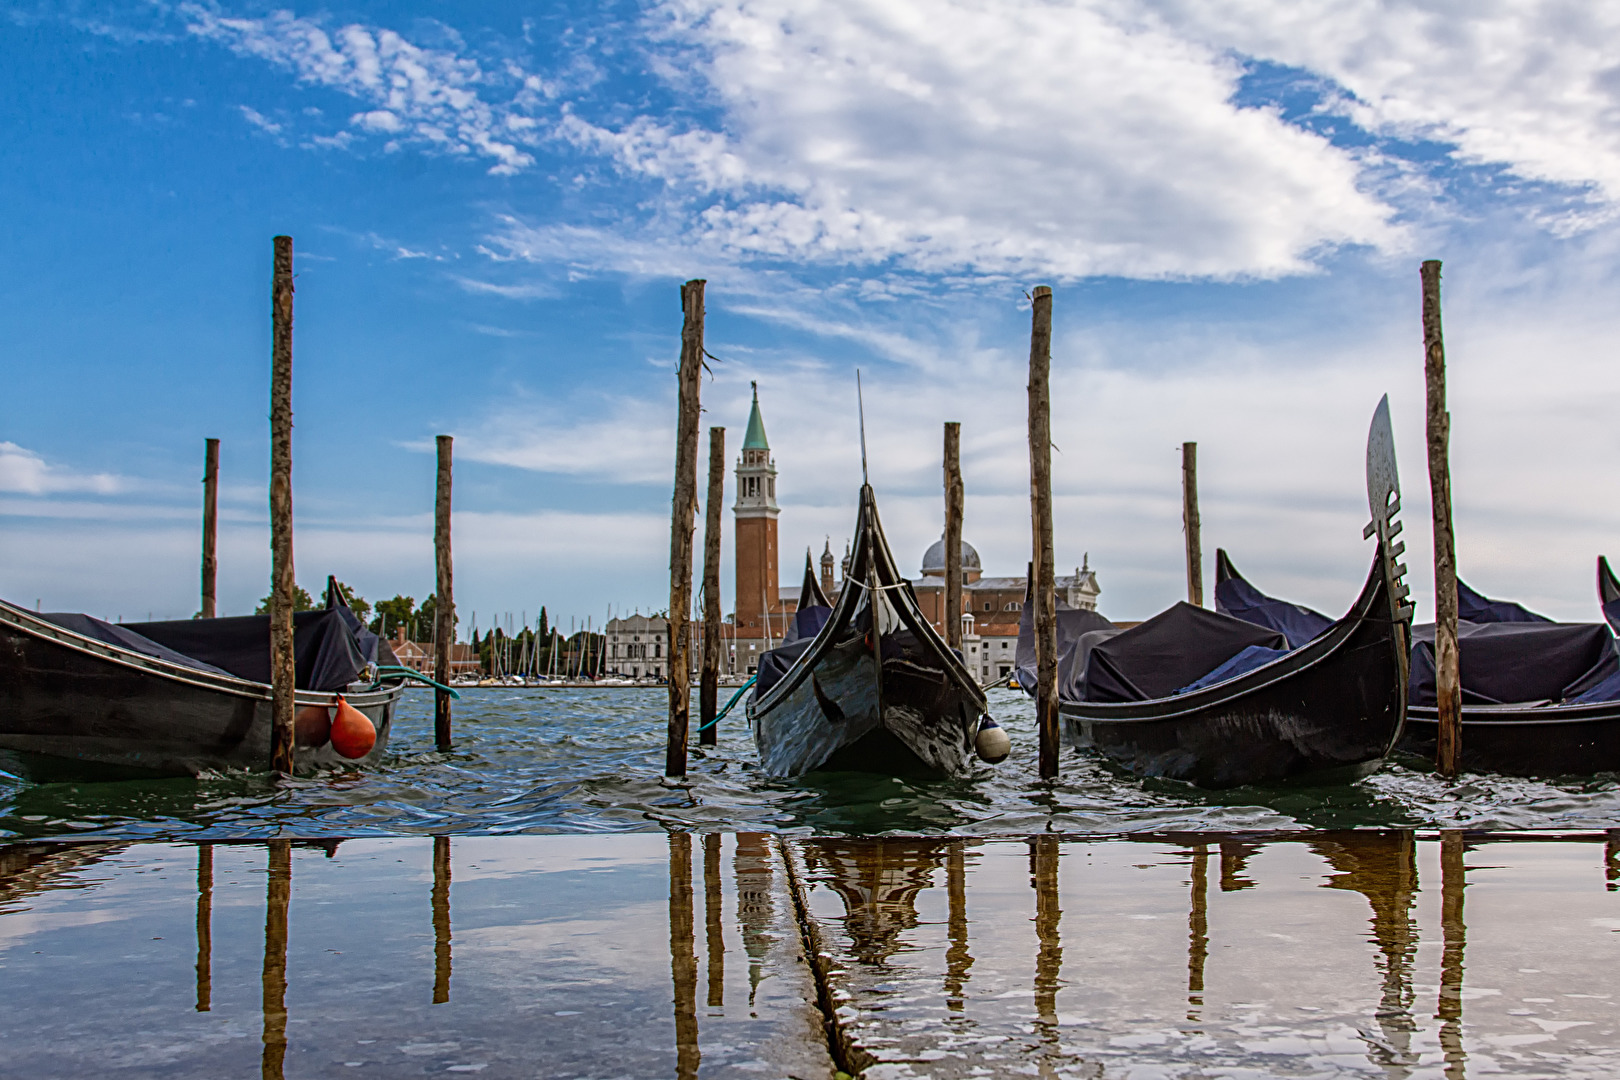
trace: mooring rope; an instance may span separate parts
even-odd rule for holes
[[[697,729],[699,733],[712,727],[725,717],[747,690],[754,685],[757,680],[757,674],[748,680],[743,686],[739,688],[723,709],[710,721],[704,724]]]
[[[378,677],[372,688],[373,689],[381,685],[383,672],[388,672],[409,678],[418,680],[436,689],[445,691],[454,699],[459,700],[459,693],[450,687],[440,683],[411,668],[397,665],[379,665],[377,669]]]

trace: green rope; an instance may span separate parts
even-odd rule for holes
[[[696,729],[701,732],[712,727],[725,717],[747,690],[754,685],[757,679],[757,675],[752,677],[741,687],[737,691],[723,709],[709,722]]]
[[[397,665],[381,665],[377,667],[378,679],[371,689],[381,685],[381,677],[384,672],[389,672],[411,679],[415,679],[432,687],[446,692],[454,699],[459,700],[459,693],[450,687],[440,683],[411,668]]]

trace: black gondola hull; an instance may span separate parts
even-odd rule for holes
[[[1399,740],[1406,714],[1405,623],[1395,620],[1390,591],[1391,570],[1381,544],[1366,585],[1351,613],[1313,641],[1266,666],[1226,682],[1176,697],[1125,703],[1065,702],[1059,705],[1069,743],[1096,750],[1136,776],[1178,779],[1213,788],[1270,784],[1375,768]]]
[[[1554,777],[1620,771],[1620,701],[1586,705],[1531,708],[1463,706],[1460,764],[1462,770],[1528,777]],[[1412,705],[1409,709],[1408,727],[1399,749],[1434,760],[1438,725],[1436,708]]]
[[[751,697],[747,707],[761,764],[773,776],[789,777],[820,769],[862,771],[893,775],[952,776],[971,768],[979,722],[987,707],[984,694],[957,655],[950,651],[922,616],[908,582],[901,578],[883,537],[871,488],[863,486],[848,580],[820,632],[776,682]]]
[[[80,776],[155,775],[196,775],[206,771],[269,768],[271,741],[271,703],[269,686],[156,661],[43,623],[8,606],[0,610],[0,767],[43,782]],[[344,697],[371,720],[377,731],[376,743],[366,757],[355,760],[340,757],[330,744],[297,747],[295,764],[301,769],[372,763],[385,752],[401,688],[397,686]],[[297,705],[332,705],[334,694],[299,691]]]

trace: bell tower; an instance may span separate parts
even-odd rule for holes
[[[735,530],[736,627],[747,636],[763,636],[767,612],[780,610],[777,546],[778,508],[775,489],[776,471],[767,440],[759,405],[757,387],[754,382],[752,408],[736,473],[737,499],[734,508]]]

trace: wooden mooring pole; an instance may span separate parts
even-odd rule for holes
[[[945,560],[944,610],[942,614],[945,641],[951,647],[960,651],[962,646],[962,585],[961,538],[964,507],[964,490],[960,467],[960,422],[945,422],[943,443],[945,504],[945,524],[943,541]]]
[[[203,481],[204,488],[200,618],[211,619],[216,617],[217,546],[217,504],[219,449],[220,439],[208,437],[205,441],[205,471]]]
[[[1198,507],[1196,451],[1198,443],[1188,441],[1182,447],[1183,509],[1187,568],[1188,602],[1197,607],[1203,607],[1203,590],[1201,544],[1201,526]]]
[[[1031,466],[1031,495],[1033,556],[1031,602],[1036,605],[1033,619],[1037,668],[1036,712],[1039,744],[1039,774],[1043,780],[1058,776],[1059,738],[1056,675],[1057,658],[1052,494],[1051,487],[1050,395],[1049,391],[1052,293],[1048,286],[1036,286],[1032,298],[1032,324],[1028,392],[1028,432]]]
[[[1428,259],[1421,266],[1422,298],[1427,409],[1426,424],[1428,459],[1433,515],[1433,543],[1436,608],[1435,651],[1438,727],[1435,768],[1443,778],[1453,779],[1458,771],[1461,743],[1460,657],[1457,634],[1458,607],[1449,459],[1449,414],[1446,404],[1445,358],[1442,328],[1440,290],[1441,261]]]
[[[709,446],[708,484],[705,508],[705,543],[703,573],[703,635],[700,688],[700,745],[717,745],[718,731],[714,721],[718,711],[719,679],[722,643],[720,579],[722,512],[725,465],[725,427],[709,427]]]
[[[436,591],[435,596],[435,681],[448,686],[453,674],[453,648],[455,629],[451,543],[452,473],[453,436],[440,434],[436,439],[437,457],[435,524]],[[451,696],[447,690],[435,688],[435,737],[437,750],[448,751],[452,744]]]
[[[294,649],[294,576],[291,474],[292,454],[292,341],[293,303],[292,238],[278,235],[273,240],[271,437],[270,514],[272,545],[272,584],[270,610],[270,636],[272,704],[271,770],[288,774],[294,769],[295,661]]]
[[[671,779],[686,776],[690,713],[690,612],[692,584],[693,536],[695,521],[697,454],[701,377],[703,362],[704,280],[692,280],[683,285],[681,292],[684,317],[678,383],[678,420],[671,534],[669,628],[670,656],[668,684],[669,710],[665,775]]]

